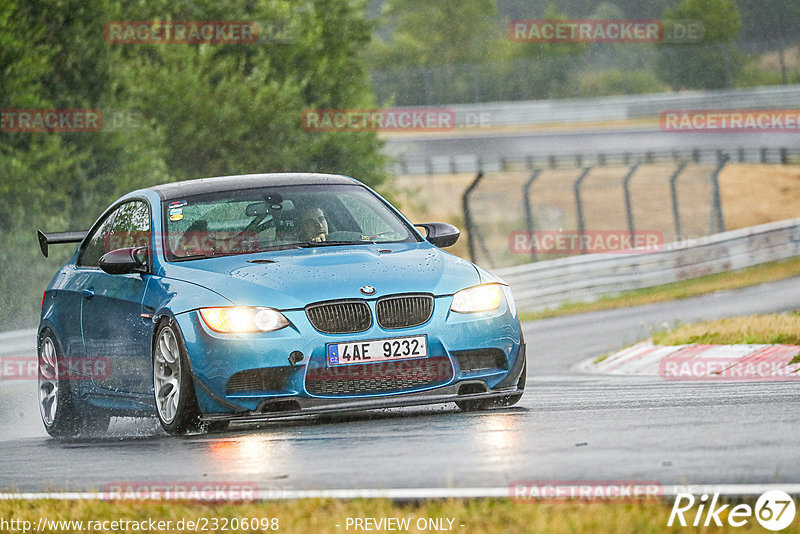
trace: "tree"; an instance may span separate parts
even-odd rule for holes
[[[659,72],[662,79],[676,90],[685,88],[696,89],[714,89],[730,87],[743,62],[743,57],[734,42],[741,29],[740,14],[734,0],[683,0],[676,8],[665,10],[663,18],[667,27],[671,22],[692,21],[702,21],[704,30],[702,42],[696,43],[674,44],[664,44],[660,45]]]
[[[374,77],[380,80],[385,98],[393,99],[395,103],[405,105],[453,103],[481,99],[481,94],[476,95],[476,88],[488,85],[497,86],[504,75],[491,67],[507,59],[508,39],[505,28],[497,16],[494,0],[465,0],[458,2],[443,0],[388,0],[379,20],[378,35],[386,35],[375,40],[368,50],[369,65]]]
[[[788,84],[788,77],[785,52],[788,47],[800,42],[800,27],[797,23],[800,18],[800,0],[774,0],[767,2],[756,0],[738,0],[745,24],[742,33],[742,40],[760,43],[771,49],[777,49],[779,53],[779,61],[782,84]]]
[[[363,1],[309,0],[302,1],[238,2],[234,0],[195,0],[185,7],[166,0],[127,3],[120,0],[7,0],[0,4],[0,109],[27,108],[100,109],[105,120],[121,115],[138,119],[96,132],[0,133],[0,192],[5,210],[0,211],[0,317],[8,326],[32,324],[41,293],[57,264],[70,253],[69,246],[54,251],[47,263],[40,257],[34,230],[86,229],[109,203],[127,191],[180,178],[283,170],[343,172],[378,187],[385,177],[381,144],[375,133],[312,133],[301,129],[301,113],[307,108],[366,107],[373,104],[362,53],[371,38]],[[291,39],[250,44],[123,45],[106,42],[102,27],[108,21],[164,19],[178,20],[238,20],[263,21],[291,26]]]
[[[324,171],[350,174],[376,187],[384,180],[384,160],[376,134],[367,132],[313,133],[301,129],[301,111],[311,108],[359,108],[373,105],[361,52],[370,39],[370,29],[359,3],[316,0],[308,3],[295,3],[292,10],[280,12],[281,3],[272,2],[236,15],[239,20],[277,21],[295,28],[288,43],[263,42],[257,45],[219,45],[165,46],[130,59],[125,75],[131,102],[165,138],[166,163],[171,175],[186,178],[201,176],[274,171]],[[207,11],[176,14],[173,20],[210,17]]]

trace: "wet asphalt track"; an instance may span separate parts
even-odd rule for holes
[[[518,480],[555,481],[648,480],[665,484],[800,483],[798,456],[800,385],[776,382],[712,384],[664,382],[656,378],[589,376],[572,369],[576,363],[645,338],[653,327],[705,318],[796,309],[800,292],[800,279],[670,303],[532,322],[524,325],[529,347],[528,390],[518,406],[500,411],[461,414],[454,405],[357,413],[346,417],[269,424],[258,428],[232,428],[227,433],[213,436],[167,437],[154,420],[117,419],[112,422],[110,437],[61,442],[46,437],[39,419],[32,380],[0,383],[0,489],[34,491],[103,489],[104,484],[125,481],[176,483],[230,481],[255,483],[263,490],[504,487]]]

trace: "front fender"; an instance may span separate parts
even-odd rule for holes
[[[150,278],[143,303],[143,313],[153,315],[154,322],[163,316],[172,318],[176,315],[204,307],[233,306],[233,302],[216,292],[198,284],[187,281],[155,276]]]

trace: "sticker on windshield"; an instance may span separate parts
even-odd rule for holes
[[[183,206],[187,205],[187,201],[172,201],[168,206],[170,209],[179,208],[183,207]]]

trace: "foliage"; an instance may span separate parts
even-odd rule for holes
[[[730,87],[742,66],[744,59],[734,42],[741,30],[741,17],[734,0],[683,0],[676,8],[666,10],[663,17],[665,21],[702,21],[704,29],[703,39],[700,43],[666,44],[661,45],[658,71],[664,81],[676,90],[685,89],[717,89]]]
[[[268,0],[256,2],[197,0],[186,5],[160,0],[145,3],[116,0],[5,0],[0,6],[0,108],[97,109],[103,113],[104,128],[97,132],[0,133],[0,195],[5,209],[0,213],[0,314],[7,327],[33,324],[43,288],[69,246],[46,262],[38,252],[35,228],[52,231],[87,228],[111,201],[130,190],[171,180],[216,175],[278,171],[329,171],[353,175],[376,187],[385,179],[381,144],[374,133],[313,133],[301,129],[301,111],[310,108],[369,107],[373,102],[361,53],[372,36],[363,1],[311,0]],[[267,22],[286,29],[284,39],[266,39],[254,44],[118,44],[105,41],[103,25],[114,20],[238,20]]]

